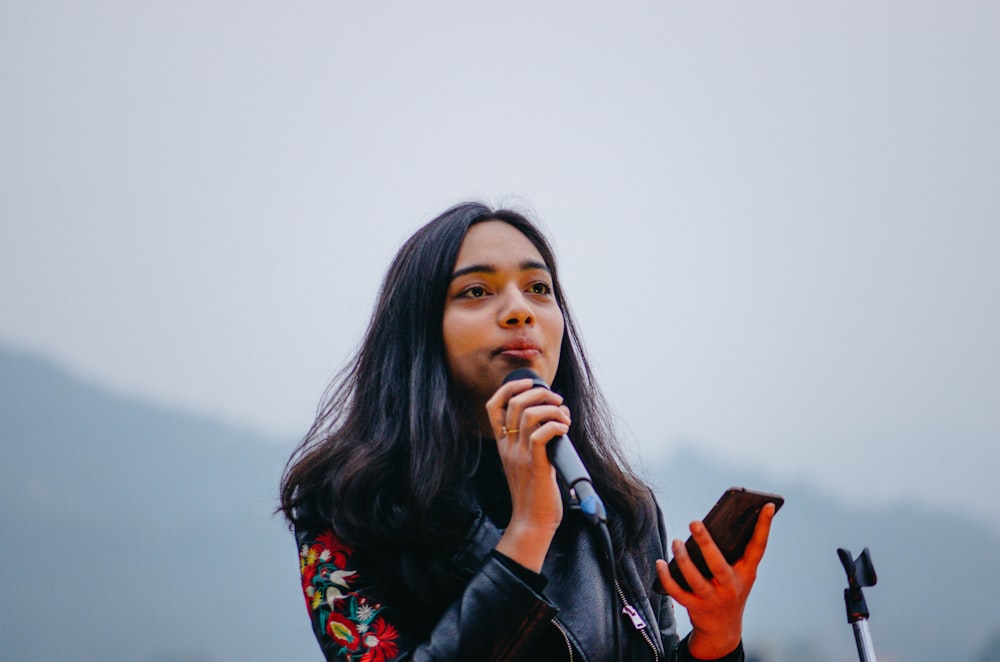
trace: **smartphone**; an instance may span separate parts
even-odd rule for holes
[[[726,560],[731,564],[741,558],[750,540],[761,509],[768,503],[774,503],[777,511],[783,505],[784,499],[780,495],[756,491],[740,487],[732,487],[727,490],[715,504],[702,521]],[[689,556],[704,577],[711,578],[712,574],[707,565],[699,547],[691,536],[685,544]],[[691,589],[677,566],[676,560],[672,559],[669,564],[669,569],[672,576],[686,591]],[[663,592],[658,580],[656,588]]]

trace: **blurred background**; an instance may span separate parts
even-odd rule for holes
[[[409,233],[455,202],[471,198],[528,212],[548,231],[556,247],[565,288],[630,453],[655,485],[676,536],[732,483],[785,493],[786,499],[747,615],[750,652],[767,661],[857,659],[843,609],[837,547],[871,548],[881,583],[868,591],[879,660],[1000,660],[1000,618],[993,602],[1000,585],[1000,494],[994,477],[1000,458],[1000,42],[1000,5],[982,0],[935,2],[508,3],[489,7],[437,0],[410,6],[307,2],[0,2],[0,462],[3,468],[0,640],[11,660],[274,660],[319,658],[297,590],[294,544],[273,511],[282,463],[310,423],[322,390],[359,341],[389,259]]]

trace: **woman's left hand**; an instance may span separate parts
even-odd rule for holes
[[[701,522],[692,522],[690,526],[691,534],[699,546],[713,577],[705,579],[691,560],[683,543],[679,540],[673,540],[672,548],[678,567],[692,589],[685,591],[671,576],[666,562],[661,559],[656,562],[660,582],[670,596],[688,610],[693,629],[688,642],[688,650],[695,658],[709,660],[723,657],[737,648],[742,638],[742,618],[745,605],[756,576],[758,566],[764,554],[775,509],[774,504],[767,504],[761,511],[751,539],[742,557],[732,565],[728,563]]]

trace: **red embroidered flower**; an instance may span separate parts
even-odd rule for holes
[[[399,653],[397,629],[380,617],[373,621],[364,636],[364,645],[369,649],[361,658],[360,662],[386,662]]]
[[[350,619],[343,615],[334,611],[330,613],[327,623],[327,634],[335,641],[351,652],[357,651],[361,645],[362,640],[357,629],[357,625]]]
[[[317,571],[317,566],[314,564],[303,564],[301,569],[302,583],[304,589],[311,585],[313,579]]]
[[[344,568],[353,550],[346,545],[329,530],[327,530],[317,536],[315,545],[319,547],[319,557],[322,562],[327,562],[331,563],[339,568]]]

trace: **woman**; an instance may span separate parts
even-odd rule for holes
[[[294,528],[299,546],[303,589],[317,640],[329,660],[612,660],[616,652],[625,660],[742,660],[741,615],[766,543],[774,507],[765,507],[744,558],[729,566],[699,522],[690,527],[715,576],[703,579],[677,540],[672,550],[692,591],[682,589],[666,570],[663,520],[648,488],[631,472],[617,448],[606,407],[594,383],[561,289],[551,248],[535,226],[518,213],[470,203],[453,207],[416,232],[398,252],[385,279],[370,325],[356,357],[335,381],[312,428],[289,462],[281,486],[282,510]],[[613,588],[588,526],[561,487],[546,452],[546,444],[559,435],[570,435],[606,505],[618,576]],[[650,590],[657,578],[666,592],[689,611],[693,630],[682,642],[677,636],[670,598]],[[552,388],[532,388],[531,380],[503,380],[515,368],[530,368]]]

